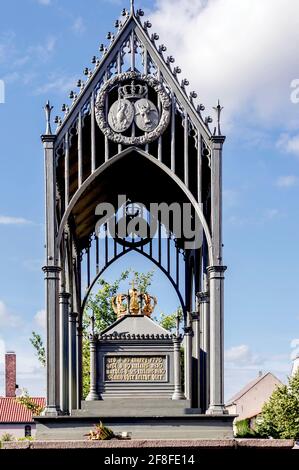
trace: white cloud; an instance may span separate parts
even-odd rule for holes
[[[51,4],[51,0],[37,0],[37,4],[38,3],[45,6],[49,6]]]
[[[298,177],[294,175],[288,175],[286,176],[282,176],[277,179],[276,184],[279,187],[283,188],[287,188],[292,187],[298,184]]]
[[[46,94],[50,92],[53,93],[53,92],[58,93],[64,93],[69,92],[73,87],[74,89],[74,85],[76,82],[76,78],[73,76],[56,75],[52,75],[51,77],[50,75],[50,80],[42,85],[36,88],[35,93],[35,94],[39,95],[42,94]]]
[[[16,217],[0,215],[0,225],[23,225],[30,224],[32,223],[28,220],[24,218],[20,217]]]
[[[284,152],[292,154],[296,156],[299,156],[299,135],[294,135],[292,136],[287,133],[282,133],[284,134],[281,134],[277,142],[277,147]]]
[[[280,213],[278,209],[272,208],[273,209],[268,209],[265,214],[267,219],[273,219],[279,215]]]
[[[46,313],[44,309],[40,309],[36,314],[35,313],[34,320],[38,327],[39,327],[45,330],[46,328]]]
[[[86,28],[84,22],[83,18],[80,16],[74,20],[74,21],[71,29],[76,33],[80,34],[84,32]]]
[[[22,322],[20,317],[11,313],[5,303],[1,300],[0,301],[0,327],[3,328],[14,328],[20,326]]]
[[[236,366],[244,365],[249,366],[263,364],[263,359],[259,355],[253,354],[248,345],[241,345],[232,347],[225,351],[225,363]]]
[[[165,43],[168,47],[168,54],[176,54],[176,62],[183,70],[180,78],[188,77],[191,82],[191,88],[198,92],[201,100],[211,108],[219,97],[224,107],[224,120],[233,120],[238,128],[244,123],[239,119],[241,114],[244,119],[258,127],[259,123],[281,125],[285,126],[287,121],[298,113],[298,107],[290,102],[291,81],[299,75],[298,65],[294,59],[297,55],[297,45],[299,41],[299,4],[297,0],[262,0],[209,0],[157,0],[151,16],[152,23],[160,37],[159,43]]]
[[[4,364],[5,360],[5,353],[6,349],[5,342],[1,337],[0,339],[0,364]]]

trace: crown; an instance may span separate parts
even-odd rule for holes
[[[119,98],[130,99],[138,99],[142,98],[147,94],[148,90],[148,89],[147,85],[135,84],[133,80],[130,84],[119,87],[118,91],[119,97]]]

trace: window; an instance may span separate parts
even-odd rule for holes
[[[26,425],[25,428],[25,437],[31,437],[31,427],[30,425]]]

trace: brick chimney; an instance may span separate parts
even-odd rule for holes
[[[5,396],[8,397],[15,397],[16,395],[15,391],[17,386],[16,385],[16,356],[15,352],[11,351],[8,351],[5,355],[5,390],[6,388]]]

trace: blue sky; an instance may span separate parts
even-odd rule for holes
[[[153,26],[168,47],[168,52],[174,56],[209,111],[219,97],[223,105],[223,130],[227,136],[224,151],[223,183],[224,187],[224,257],[227,265],[225,298],[226,314],[226,396],[231,395],[261,370],[270,370],[284,380],[291,369],[291,342],[299,337],[298,283],[299,279],[299,250],[297,241],[299,226],[299,104],[291,103],[291,81],[299,77],[298,55],[296,49],[299,39],[299,4],[294,0],[281,1],[231,0],[192,1],[188,0],[161,0],[154,2],[145,0],[139,4],[151,18]],[[43,332],[44,287],[42,275],[44,235],[43,224],[44,212],[43,157],[40,136],[44,129],[43,106],[48,97],[58,113],[76,79],[81,78],[83,69],[98,52],[98,47],[128,2],[97,0],[82,1],[76,0],[12,0],[1,6],[0,41],[0,78],[5,82],[5,103],[0,104],[0,371],[0,394],[3,393],[3,354],[5,349],[15,349],[18,355],[18,382],[33,394],[44,394],[44,374],[35,358],[28,339],[32,329]],[[159,297],[159,311],[172,311],[178,304],[175,294],[163,276],[156,273],[151,292]],[[125,267],[133,265],[145,270],[152,266],[131,256],[109,271],[106,277],[111,280]]]

